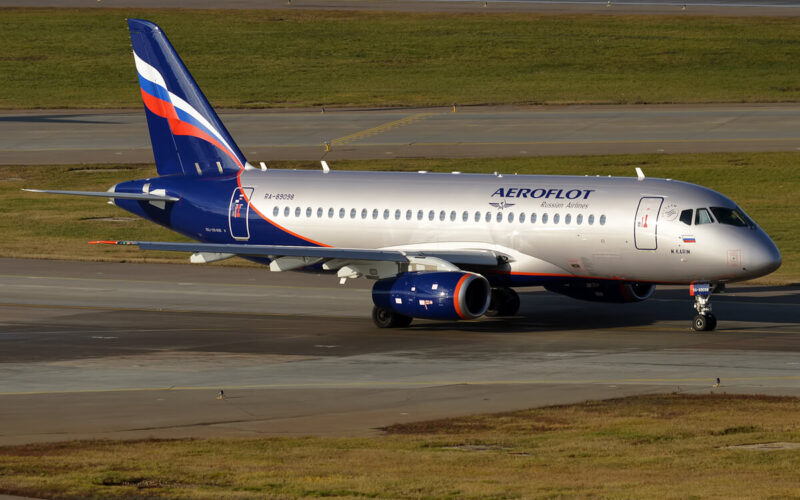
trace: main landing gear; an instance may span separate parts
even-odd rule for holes
[[[502,316],[512,316],[516,315],[520,307],[520,300],[518,295],[512,288],[500,287],[498,288],[492,288],[490,304],[485,314],[487,316],[493,317]]]
[[[400,328],[409,326],[412,322],[413,318],[382,307],[374,306],[372,313],[372,317],[374,324],[380,328]]]
[[[710,284],[692,284],[690,287],[690,294],[694,296],[695,300],[694,307],[698,314],[693,318],[692,329],[695,331],[711,331],[715,329],[717,324],[717,320],[715,316],[711,311],[710,299],[712,291]]]

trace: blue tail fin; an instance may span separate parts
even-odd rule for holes
[[[217,175],[234,173],[245,167],[246,161],[243,155],[197,85],[165,35],[157,25],[146,20],[128,19],[135,61],[145,108],[153,151],[159,175]]]

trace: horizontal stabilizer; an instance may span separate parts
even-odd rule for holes
[[[171,196],[145,193],[128,193],[106,192],[76,191],[52,190],[30,189],[21,189],[24,191],[40,193],[80,196],[101,197],[120,199],[127,199],[147,201],[164,201],[175,202],[181,198]]]

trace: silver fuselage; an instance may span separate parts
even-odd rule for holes
[[[660,283],[727,282],[751,279],[771,272],[781,265],[781,257],[773,241],[757,226],[741,227],[719,223],[688,224],[678,219],[683,210],[713,207],[738,208],[732,200],[712,190],[700,186],[674,180],[601,177],[461,174],[280,170],[246,170],[240,173],[239,186],[252,189],[250,206],[261,217],[315,244],[347,248],[472,249],[494,249],[511,256],[511,273],[521,275],[593,277]]]

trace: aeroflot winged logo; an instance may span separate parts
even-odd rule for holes
[[[164,78],[158,70],[144,61],[134,52],[135,62],[139,78],[143,100],[146,108],[156,115],[168,120],[171,132],[175,135],[191,136],[210,143],[222,151],[234,161],[240,168],[244,167],[243,163],[237,156],[233,149],[225,140],[220,132],[199,112],[188,103],[168,90]]]
[[[509,187],[505,188],[501,187],[496,190],[491,196],[493,197],[497,196],[505,198],[521,198],[546,199],[586,200],[595,189],[579,189],[547,188],[525,188]]]

